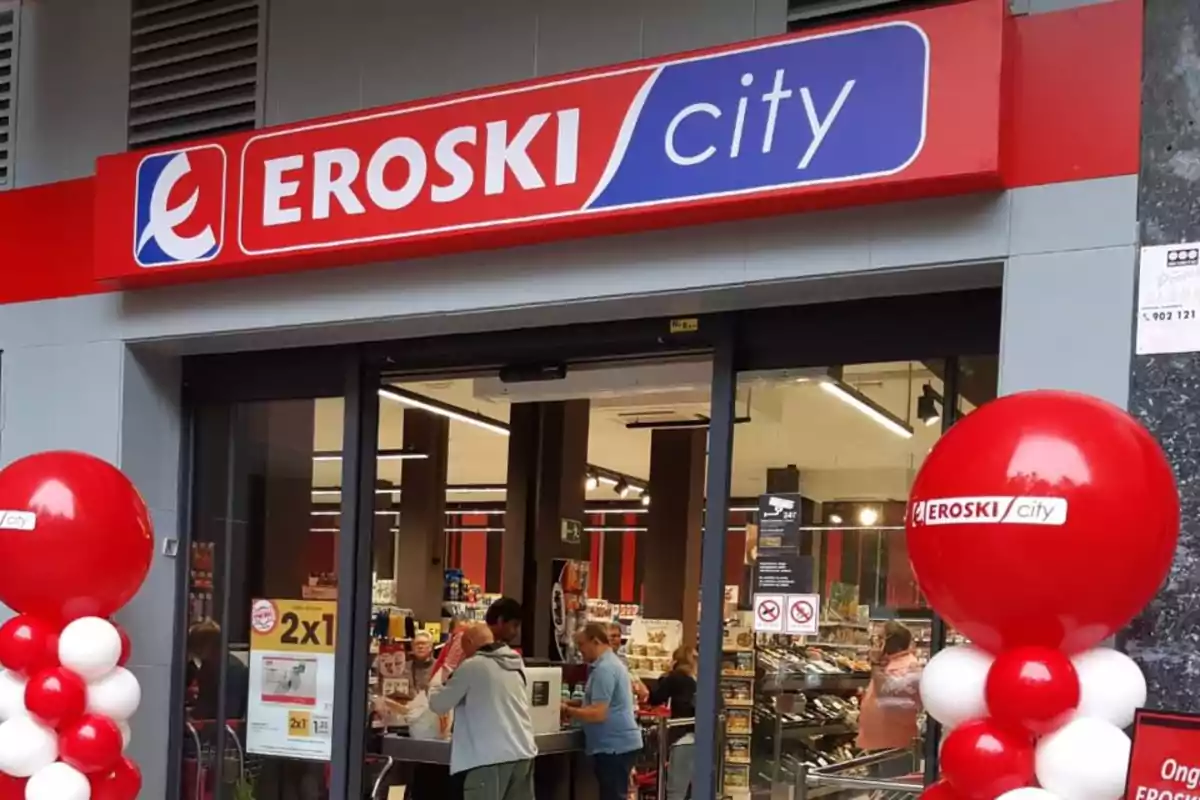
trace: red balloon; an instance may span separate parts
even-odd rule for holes
[[[132,655],[132,642],[126,630],[120,625],[110,620],[110,622],[118,632],[121,643],[121,652],[118,665],[123,667],[127,665]]]
[[[914,481],[907,520],[907,544],[915,575],[930,604],[972,642],[995,654],[1022,645],[1041,645],[1071,654],[1091,648],[1129,622],[1155,595],[1171,565],[1179,529],[1179,500],[1170,466],[1153,437],[1125,412],[1103,401],[1077,393],[1038,391],[1012,395],[988,403],[959,421],[934,447]]]
[[[153,554],[153,531],[146,505],[130,481],[117,468],[91,455],[61,451],[38,454],[17,460],[0,472],[0,602],[17,611],[64,623],[85,616],[107,617],[130,601],[144,580]]]
[[[988,718],[964,723],[950,732],[942,744],[940,763],[943,776],[959,794],[974,800],[992,800],[1005,792],[1032,784],[1034,777],[1034,747],[1030,738],[1000,726]]]
[[[104,773],[115,769],[122,756],[123,740],[120,730],[112,720],[102,716],[89,714],[65,725],[59,730],[59,756],[62,761],[86,774]]]
[[[920,796],[921,800],[962,800],[963,796],[958,792],[954,788],[948,781],[943,779],[935,782],[924,789]]]
[[[28,711],[48,725],[57,728],[60,724],[71,721],[83,714],[86,709],[87,689],[86,683],[77,674],[61,667],[37,673],[26,685],[25,694],[25,706]]]
[[[135,800],[142,786],[142,777],[140,771],[135,763],[124,757],[113,770],[100,774],[90,776],[91,790],[91,800]],[[4,800],[1,795],[0,800]]]
[[[986,679],[985,694],[990,714],[997,723],[1040,735],[1051,733],[1068,720],[1080,702],[1081,687],[1077,673],[1069,657],[1059,651],[1042,647],[1022,647],[1000,653],[992,664]]]
[[[0,772],[0,800],[25,800],[25,787],[28,782],[28,778],[15,778]]]
[[[58,665],[57,649],[58,645],[58,634],[55,628],[37,617],[23,614],[10,619],[0,626],[0,663],[8,669],[29,675]]]

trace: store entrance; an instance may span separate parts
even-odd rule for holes
[[[655,320],[308,351],[197,358],[186,365],[191,493],[182,569],[180,665],[172,743],[177,769],[171,791],[184,800],[302,800],[455,797],[462,787],[451,760],[467,720],[444,712],[436,698],[471,652],[485,646],[509,652],[525,672],[517,703],[528,707],[536,747],[536,798],[593,797],[616,768],[644,798],[746,796],[824,777],[846,763],[843,781],[857,778],[873,745],[859,740],[865,691],[882,654],[871,636],[889,620],[903,620],[917,647],[940,634],[907,573],[900,526],[909,483],[941,427],[995,393],[998,293],[968,292],[673,320]],[[587,719],[563,708],[590,705],[589,667],[612,649],[638,737],[626,763],[588,757]],[[778,614],[790,613],[794,596],[809,594],[816,634],[755,630],[756,596],[777,595]],[[906,774],[936,765],[926,754],[938,738],[918,728],[907,748]],[[786,538],[767,518],[792,503]]]

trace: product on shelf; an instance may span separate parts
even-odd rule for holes
[[[682,643],[682,622],[675,620],[652,620],[638,618],[633,620],[630,626],[629,641],[627,647],[627,660],[630,671],[639,678],[657,678],[670,671],[672,654]]]
[[[725,763],[732,765],[749,765],[751,762],[751,740],[748,736],[744,737],[740,736],[728,736],[725,741]]]
[[[728,735],[749,735],[752,730],[752,712],[750,709],[738,708],[731,708],[726,710],[726,730]]]

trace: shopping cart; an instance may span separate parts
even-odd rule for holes
[[[249,762],[238,730],[239,722],[230,722],[224,725],[225,736],[222,752],[218,754],[217,722],[212,720],[190,720],[185,723],[187,740],[182,773],[184,800],[214,800],[218,795],[215,784],[218,758],[222,759],[221,772],[222,783],[228,786],[235,786],[253,781],[257,777],[258,761]]]

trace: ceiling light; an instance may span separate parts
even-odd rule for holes
[[[376,453],[379,460],[423,460],[428,459],[428,454],[401,450],[381,450]],[[322,451],[313,454],[313,462],[330,462],[342,460],[342,453],[338,451]]]
[[[843,522],[843,518],[838,514],[835,513],[828,516],[828,522],[835,525],[841,525]]]
[[[941,416],[936,404],[940,399],[938,395],[929,384],[925,384],[922,389],[922,393],[917,402],[917,417],[927,426],[931,426],[939,422]]]
[[[591,491],[597,489],[599,485],[599,479],[593,472],[588,472],[585,479],[585,486],[586,490]]]
[[[842,384],[830,381],[820,382],[822,389],[871,419],[881,426],[893,433],[903,438],[912,438],[913,432],[911,428],[880,407],[864,395],[850,387]]]
[[[457,421],[469,424],[503,436],[509,436],[509,428],[503,423],[468,411],[462,410],[392,387],[382,387],[377,391],[380,397]]]
[[[651,502],[651,497],[649,492],[642,493],[641,502],[643,506],[649,506]]]
[[[614,491],[622,498],[627,498],[632,488],[629,484],[623,477],[614,484]]]
[[[864,507],[859,511],[858,518],[861,525],[867,527],[873,526],[879,521],[879,514],[878,510],[872,507]]]

